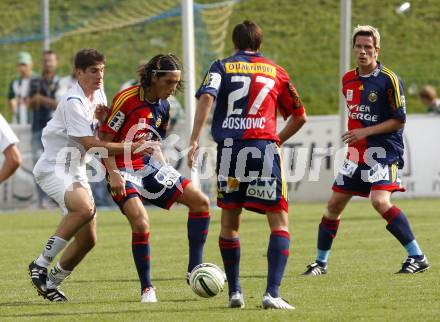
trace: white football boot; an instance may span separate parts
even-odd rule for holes
[[[235,291],[237,292],[234,292],[230,295],[228,305],[229,308],[244,308],[245,306],[243,295],[240,291]]]
[[[280,297],[275,298],[273,297],[268,293],[267,293],[263,295],[262,302],[262,307],[265,309],[278,309],[293,310],[296,308],[295,307],[291,305],[286,301]]]
[[[158,302],[156,294],[156,288],[152,286],[151,287],[144,289],[142,295],[141,299],[141,303],[156,303]]]

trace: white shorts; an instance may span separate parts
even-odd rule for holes
[[[57,203],[65,216],[68,212],[64,198],[66,192],[73,188],[72,187],[73,183],[77,182],[81,184],[86,190],[91,198],[92,202],[94,202],[92,191],[87,178],[86,174],[80,175],[72,175],[64,173],[65,174],[61,175],[55,171],[49,172],[44,172],[40,171],[41,167],[38,167],[38,162],[33,172],[35,179],[37,183],[45,193]]]

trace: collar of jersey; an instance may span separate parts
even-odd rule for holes
[[[243,51],[239,51],[234,55],[242,55],[255,56],[259,57],[263,55],[259,52],[253,52]]]
[[[88,100],[80,84],[79,83],[78,81],[75,85],[77,94],[80,94],[77,96],[81,96],[82,99],[84,99]]]
[[[359,69],[360,68],[356,67],[356,74],[357,76],[365,78],[373,76],[376,77],[379,75],[381,70],[382,70],[383,66],[379,61],[377,61],[377,65],[376,69],[367,76],[367,75],[362,76],[360,75],[359,74]]]
[[[75,82],[77,83],[73,86],[76,86],[76,90],[75,90],[78,96],[80,96],[80,98],[91,104],[96,101],[96,97],[97,93],[98,91],[99,93],[100,89],[96,90],[95,91],[93,95],[93,101],[90,101],[85,94],[84,91],[79,83],[80,82]],[[87,106],[86,104],[85,106]]]

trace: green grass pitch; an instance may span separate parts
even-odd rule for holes
[[[125,218],[116,211],[101,211],[98,216],[98,245],[64,284],[63,289],[71,301],[67,303],[50,303],[37,296],[30,284],[26,269],[28,264],[40,251],[60,219],[57,211],[44,212],[26,211],[0,214],[0,320],[69,321],[319,321],[431,321],[439,319],[440,282],[439,219],[440,200],[402,200],[395,203],[407,213],[419,243],[429,257],[432,268],[425,273],[412,276],[394,276],[406,254],[404,250],[385,229],[385,222],[375,213],[367,202],[354,202],[346,209],[330,259],[328,276],[305,278],[300,275],[315,255],[317,227],[324,204],[290,204],[291,254],[281,290],[282,296],[296,306],[296,310],[291,312],[265,311],[259,307],[266,280],[266,253],[269,231],[264,216],[245,212],[241,232],[242,255],[241,278],[246,304],[245,310],[226,309],[227,291],[212,299],[197,298],[186,284],[184,277],[187,259],[186,224],[186,209],[176,208],[170,212],[149,208],[152,231],[151,235],[152,275],[160,303],[148,305],[141,304],[137,276],[131,254],[131,233]],[[212,213],[212,223],[206,247],[205,260],[222,266],[217,244],[220,212],[215,209]]]

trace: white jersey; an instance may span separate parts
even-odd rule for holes
[[[2,115],[0,113],[0,152],[3,153],[10,145],[18,143],[19,141],[17,137],[10,127],[9,125]]]
[[[98,125],[98,121],[94,116],[96,106],[99,104],[107,105],[107,100],[103,89],[96,90],[92,102],[86,97],[79,83],[77,83],[68,90],[59,103],[54,113],[52,118],[42,132],[42,140],[44,151],[34,169],[34,173],[45,172],[53,172],[56,164],[61,165],[63,164],[65,169],[69,169],[70,175],[75,175],[79,173],[85,173],[85,162],[84,157],[86,153],[85,149],[79,142],[80,137],[94,136]]]

